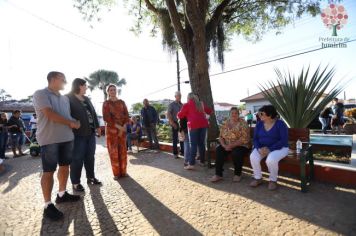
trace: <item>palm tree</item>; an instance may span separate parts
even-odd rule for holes
[[[95,90],[93,89],[98,88],[103,91],[104,96],[104,100],[107,100],[107,94],[106,89],[109,84],[113,84],[117,86],[119,88],[118,91],[119,95],[121,93],[121,89],[120,88],[124,85],[126,85],[126,81],[124,78],[120,79],[119,78],[118,74],[114,71],[110,71],[101,69],[94,72],[87,78],[86,79],[88,82],[88,86],[90,90]]]
[[[326,93],[329,86],[335,73],[335,69],[333,68],[329,70],[328,67],[321,69],[320,64],[309,80],[310,65],[305,72],[304,68],[297,78],[289,73],[282,73],[277,67],[275,70],[278,78],[276,82],[270,81],[263,85],[260,84],[260,88],[263,94],[276,109],[280,115],[290,128],[306,128],[311,122],[322,110],[325,107],[343,90],[345,85],[340,85],[340,83],[331,88],[327,95]]]

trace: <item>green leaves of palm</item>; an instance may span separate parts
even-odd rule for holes
[[[325,107],[343,90],[344,86],[340,85],[336,85],[330,89],[328,95],[326,92],[335,74],[335,69],[326,67],[322,70],[319,65],[309,80],[310,66],[305,70],[303,69],[297,78],[289,73],[282,73],[278,68],[274,68],[278,78],[276,82],[270,81],[263,85],[260,84],[260,88],[263,94],[276,109],[285,122],[292,128],[306,128],[310,123],[322,110]]]
[[[123,87],[121,86],[126,85],[126,81],[124,78],[120,80],[118,75],[115,71],[103,70],[99,70],[90,74],[89,78],[85,78],[88,82],[88,87],[91,91],[97,88],[103,91],[105,99],[106,99],[107,94],[106,93],[106,89],[109,84],[113,84],[117,86],[118,88]],[[119,94],[121,90],[119,88],[119,90]]]

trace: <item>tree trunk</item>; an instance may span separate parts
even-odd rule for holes
[[[198,95],[201,100],[210,108],[214,111],[213,112],[210,117],[209,122],[208,139],[211,140],[216,139],[219,135],[219,131],[215,114],[214,105],[209,75],[208,56],[206,50],[197,50],[197,46],[190,46],[186,51],[185,56],[187,61],[190,81],[192,92]],[[205,49],[205,46],[202,47]]]

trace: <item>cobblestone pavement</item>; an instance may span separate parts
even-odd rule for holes
[[[58,222],[51,222],[43,218],[43,203],[40,185],[41,159],[27,156],[15,159],[6,160],[5,166],[8,170],[0,175],[0,235],[146,235],[308,235],[356,235],[356,190],[318,183],[313,183],[309,193],[303,194],[297,190],[295,180],[288,178],[281,179],[281,187],[275,192],[268,191],[266,184],[256,189],[248,187],[251,171],[246,169],[241,183],[232,183],[232,170],[225,169],[225,181],[215,184],[207,182],[215,171],[200,166],[194,171],[183,170],[183,159],[174,159],[171,154],[149,151],[145,151],[130,155],[128,168],[129,176],[117,182],[113,180],[108,156],[104,147],[98,144],[96,160],[96,175],[105,184],[101,187],[89,187],[84,184],[86,191],[79,203],[68,203],[57,206],[65,213],[65,219]],[[83,174],[82,182],[86,181]]]

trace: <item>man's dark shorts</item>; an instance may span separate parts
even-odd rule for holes
[[[23,145],[25,140],[24,140],[25,138],[23,134],[21,133],[10,133],[10,143],[12,148],[16,148],[21,146]]]
[[[43,172],[53,172],[57,169],[57,165],[62,166],[69,166],[72,160],[72,154],[74,141],[69,142],[58,143],[46,145],[41,147],[41,152],[42,164]]]

